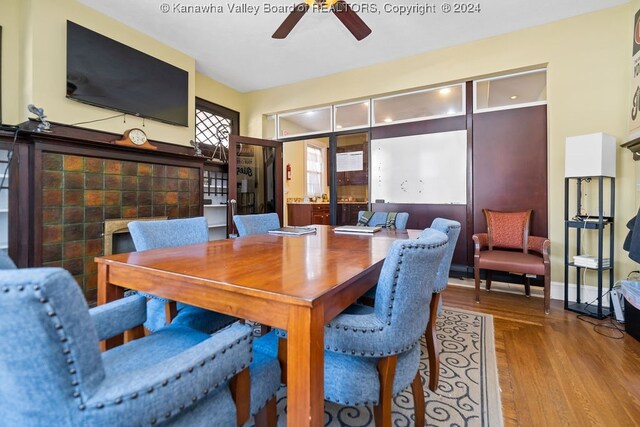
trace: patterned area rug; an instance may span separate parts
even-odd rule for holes
[[[431,426],[503,426],[497,370],[492,316],[458,309],[453,309],[444,307],[436,325],[437,336],[441,346],[439,388],[435,393],[428,390],[429,366],[426,346],[423,336],[422,347],[421,374],[425,392],[426,410],[426,425]],[[356,427],[373,426],[373,408],[362,406],[354,407],[337,405],[326,401],[325,406],[325,426]],[[394,398],[392,426],[398,427],[414,425],[413,399],[410,387]],[[286,388],[282,387],[278,394],[278,426],[286,426]]]

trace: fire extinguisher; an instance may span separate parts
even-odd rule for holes
[[[291,180],[291,166],[292,165],[288,164],[286,166],[286,178],[287,180]]]

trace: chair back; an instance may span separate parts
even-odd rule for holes
[[[490,251],[494,248],[519,249],[526,253],[528,246],[529,227],[532,210],[528,210],[515,212],[508,212],[494,211],[487,209],[483,209],[487,225],[488,243]]]
[[[200,243],[204,243],[208,241],[208,224],[205,217],[190,218],[152,221],[131,221],[128,226],[134,244],[137,251],[141,251],[159,248],[173,247]]]
[[[459,222],[442,218],[435,218],[432,223],[430,228],[444,233],[448,238],[448,244],[444,255],[439,267],[434,287],[434,292],[441,292],[447,287],[450,268],[457,241],[461,230],[461,225]]]
[[[266,233],[270,230],[274,230],[280,228],[280,221],[277,213],[268,213],[264,214],[238,215],[232,216],[240,237],[255,234],[262,234]]]
[[[80,426],[80,405],[98,389],[105,376],[96,332],[85,301],[78,285],[69,273],[61,268],[8,269],[0,272],[0,336],[2,340],[0,347],[0,413],[2,425],[66,425],[63,420],[75,419]]]
[[[375,301],[374,313],[385,329],[378,339],[381,347],[387,346],[384,351],[396,352],[414,345],[424,332],[429,318],[429,307],[438,269],[448,245],[448,237],[438,230],[427,229],[416,240],[396,240],[392,245],[385,259],[378,282]]]
[[[395,222],[392,224],[388,224],[390,212],[383,212],[379,211],[375,212],[367,211],[358,211],[358,226],[363,220],[363,218],[367,212],[371,212],[372,214],[367,223],[362,225],[373,226],[378,226],[385,227],[394,228],[398,230],[406,230],[409,216],[409,213],[405,212],[396,212],[395,218]]]

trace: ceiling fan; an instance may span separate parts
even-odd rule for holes
[[[348,4],[343,0],[304,0],[304,2],[296,5],[294,9],[287,17],[271,37],[278,39],[284,39],[291,31],[309,9],[315,5],[332,10],[335,15],[355,37],[359,41],[368,36],[372,31]]]

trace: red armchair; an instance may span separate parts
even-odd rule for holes
[[[474,243],[474,271],[476,295],[476,302],[480,302],[480,269],[486,270],[486,289],[490,291],[492,275],[492,271],[500,271],[535,275],[544,277],[544,310],[548,315],[550,307],[550,265],[549,254],[550,242],[547,238],[529,235],[529,226],[532,210],[517,212],[502,212],[483,209],[487,225],[487,233],[477,233],[472,236]],[[525,282],[525,295],[530,296],[530,284],[528,276]]]

